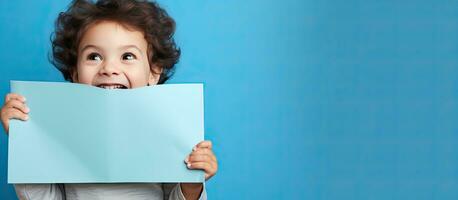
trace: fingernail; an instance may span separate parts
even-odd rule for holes
[[[29,118],[29,116],[25,116],[25,120],[28,120]]]
[[[191,167],[191,163],[188,163],[187,166],[189,169]]]
[[[188,163],[189,161],[189,157],[188,155],[185,159],[185,162]]]
[[[196,147],[192,147],[194,148],[191,150],[195,151],[196,149]]]
[[[28,108],[27,106],[25,109],[26,112],[29,112],[30,110],[29,106]]]

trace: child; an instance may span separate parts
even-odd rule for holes
[[[164,83],[170,77],[179,58],[180,52],[177,48],[172,37],[174,32],[175,24],[165,11],[155,3],[151,2],[131,0],[102,0],[95,2],[77,0],[72,2],[67,11],[60,14],[56,22],[56,28],[52,43],[53,57],[53,63],[62,73],[65,79],[72,82],[87,84],[107,89],[128,89]],[[15,188],[19,199],[53,199],[58,200],[65,199],[69,200],[90,199],[126,199],[130,200],[151,199],[206,199],[205,190],[202,183],[159,184],[151,183],[126,184],[16,184]],[[217,172],[217,163],[216,158],[212,151],[212,145],[210,141],[203,141],[196,145],[185,161],[187,168],[195,170],[204,170],[206,181]],[[4,105],[1,110],[1,119],[4,129],[8,132],[9,119],[27,120],[30,111],[23,96],[11,93],[6,96]]]

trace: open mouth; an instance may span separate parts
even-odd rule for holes
[[[105,89],[128,89],[128,87],[124,85],[120,84],[100,84],[95,86],[97,87]]]

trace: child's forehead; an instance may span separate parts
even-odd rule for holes
[[[134,26],[133,24],[130,24],[126,22],[109,19],[100,19],[92,22],[87,25],[86,24],[86,29],[98,26],[112,26],[119,27],[123,29],[126,29],[130,31],[134,31],[143,32],[139,28]]]
[[[147,46],[147,42],[144,36],[143,32],[120,23],[111,21],[103,21],[101,22],[95,23],[87,28],[81,39],[80,46],[81,47],[88,45],[100,47],[132,47],[134,46],[140,49]]]

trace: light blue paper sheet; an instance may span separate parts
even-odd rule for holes
[[[8,183],[88,183],[131,182],[204,182],[204,173],[200,170],[190,170],[185,167],[184,159],[196,144],[204,139],[203,84],[166,84],[126,90],[108,90],[86,85],[69,83],[11,81],[11,91],[23,95],[27,100],[27,104],[30,109],[29,121],[10,120],[8,164]]]

